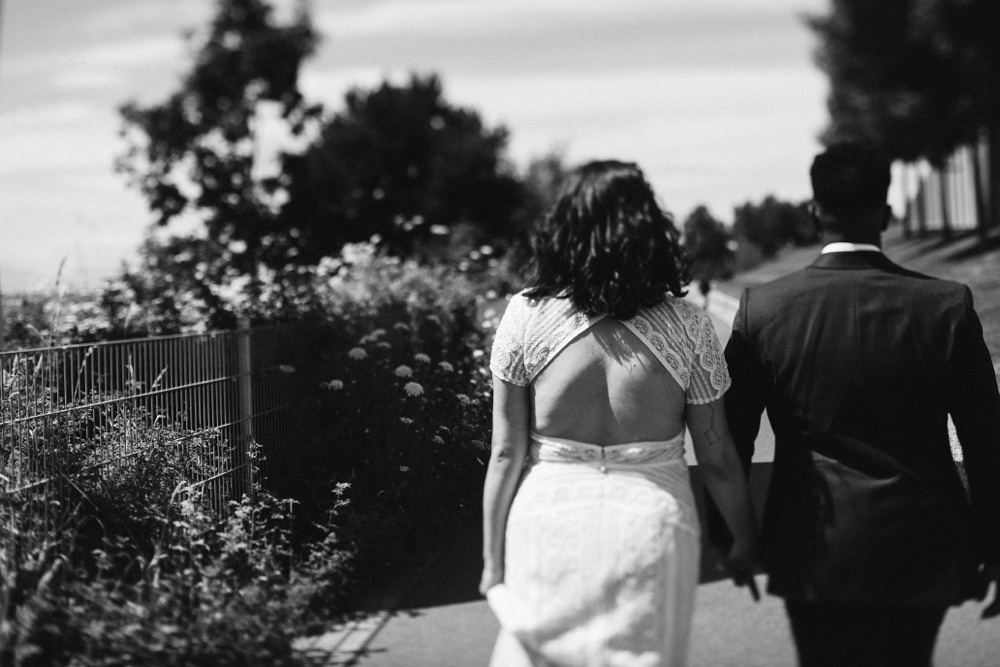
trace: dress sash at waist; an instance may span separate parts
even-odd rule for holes
[[[627,465],[684,460],[684,430],[677,435],[666,441],[645,441],[603,446],[541,435],[535,432],[531,433],[530,457],[535,461]]]

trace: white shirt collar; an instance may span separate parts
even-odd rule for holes
[[[839,252],[850,252],[865,251],[882,252],[878,245],[863,243],[839,242],[834,242],[826,245],[821,249],[821,254],[825,254]]]

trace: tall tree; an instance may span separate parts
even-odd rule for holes
[[[285,156],[283,182],[289,198],[281,213],[283,224],[291,231],[304,262],[335,251],[346,242],[364,241],[375,235],[390,252],[406,255],[435,232],[467,224],[484,239],[511,234],[511,226],[524,223],[518,218],[529,195],[504,156],[508,135],[505,127],[488,128],[476,112],[447,102],[437,76],[412,76],[404,85],[385,82],[372,90],[354,89],[346,95],[345,108],[327,120],[317,141],[303,153]]]
[[[741,242],[747,241],[758,246],[765,257],[770,257],[776,254],[779,249],[787,245],[808,245],[819,240],[818,232],[805,203],[795,204],[778,200],[771,194],[758,204],[748,202],[734,209],[733,235]]]
[[[695,208],[683,223],[683,241],[684,247],[691,260],[690,272],[696,282],[703,297],[707,300],[712,281],[731,278],[734,271],[735,258],[732,246],[733,239],[722,222],[716,219],[704,205]]]
[[[846,138],[865,139],[880,145],[894,158],[909,162],[925,158],[940,172],[956,146],[977,141],[982,129],[996,124],[996,84],[997,68],[995,32],[997,0],[833,0],[830,14],[809,20],[820,39],[816,62],[830,76],[831,92],[828,103],[832,120],[822,139],[827,143]],[[947,179],[938,179],[943,203],[948,200]],[[950,227],[947,210],[942,209],[946,232]]]
[[[312,28],[305,4],[300,2],[295,19],[288,25],[277,25],[272,8],[266,0],[217,0],[215,15],[204,38],[199,43],[192,37],[193,65],[178,90],[162,103],[146,106],[131,101],[120,108],[127,148],[116,164],[142,192],[161,227],[184,215],[202,221],[205,233],[215,246],[233,249],[227,261],[251,275],[257,262],[267,258],[270,245],[264,240],[275,231],[279,200],[277,180],[260,176],[257,135],[264,105],[277,106],[288,133],[301,133],[308,120],[319,115],[320,108],[306,104],[298,88],[299,65],[314,51],[318,37]]]

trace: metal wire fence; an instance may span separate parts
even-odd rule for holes
[[[284,326],[253,328],[243,324],[238,330],[192,335],[180,335],[14,351],[0,353],[0,485],[6,497],[45,498],[45,524],[58,526],[56,514],[66,511],[63,500],[78,478],[147,454],[153,446],[176,447],[182,456],[199,457],[199,465],[192,465],[193,483],[217,509],[253,490],[257,471],[265,474],[280,461],[289,443],[292,395],[291,368],[281,365],[283,351],[293,344],[294,327]],[[264,456],[254,461],[254,442]],[[197,440],[197,450],[188,451]]]

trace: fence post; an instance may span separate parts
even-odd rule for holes
[[[252,333],[249,318],[241,315],[238,320],[237,340],[238,344],[238,377],[240,437],[238,461],[243,467],[244,472],[240,480],[243,489],[235,489],[240,496],[244,493],[253,499],[255,491],[254,465],[250,455],[255,436],[254,430],[253,387]]]

